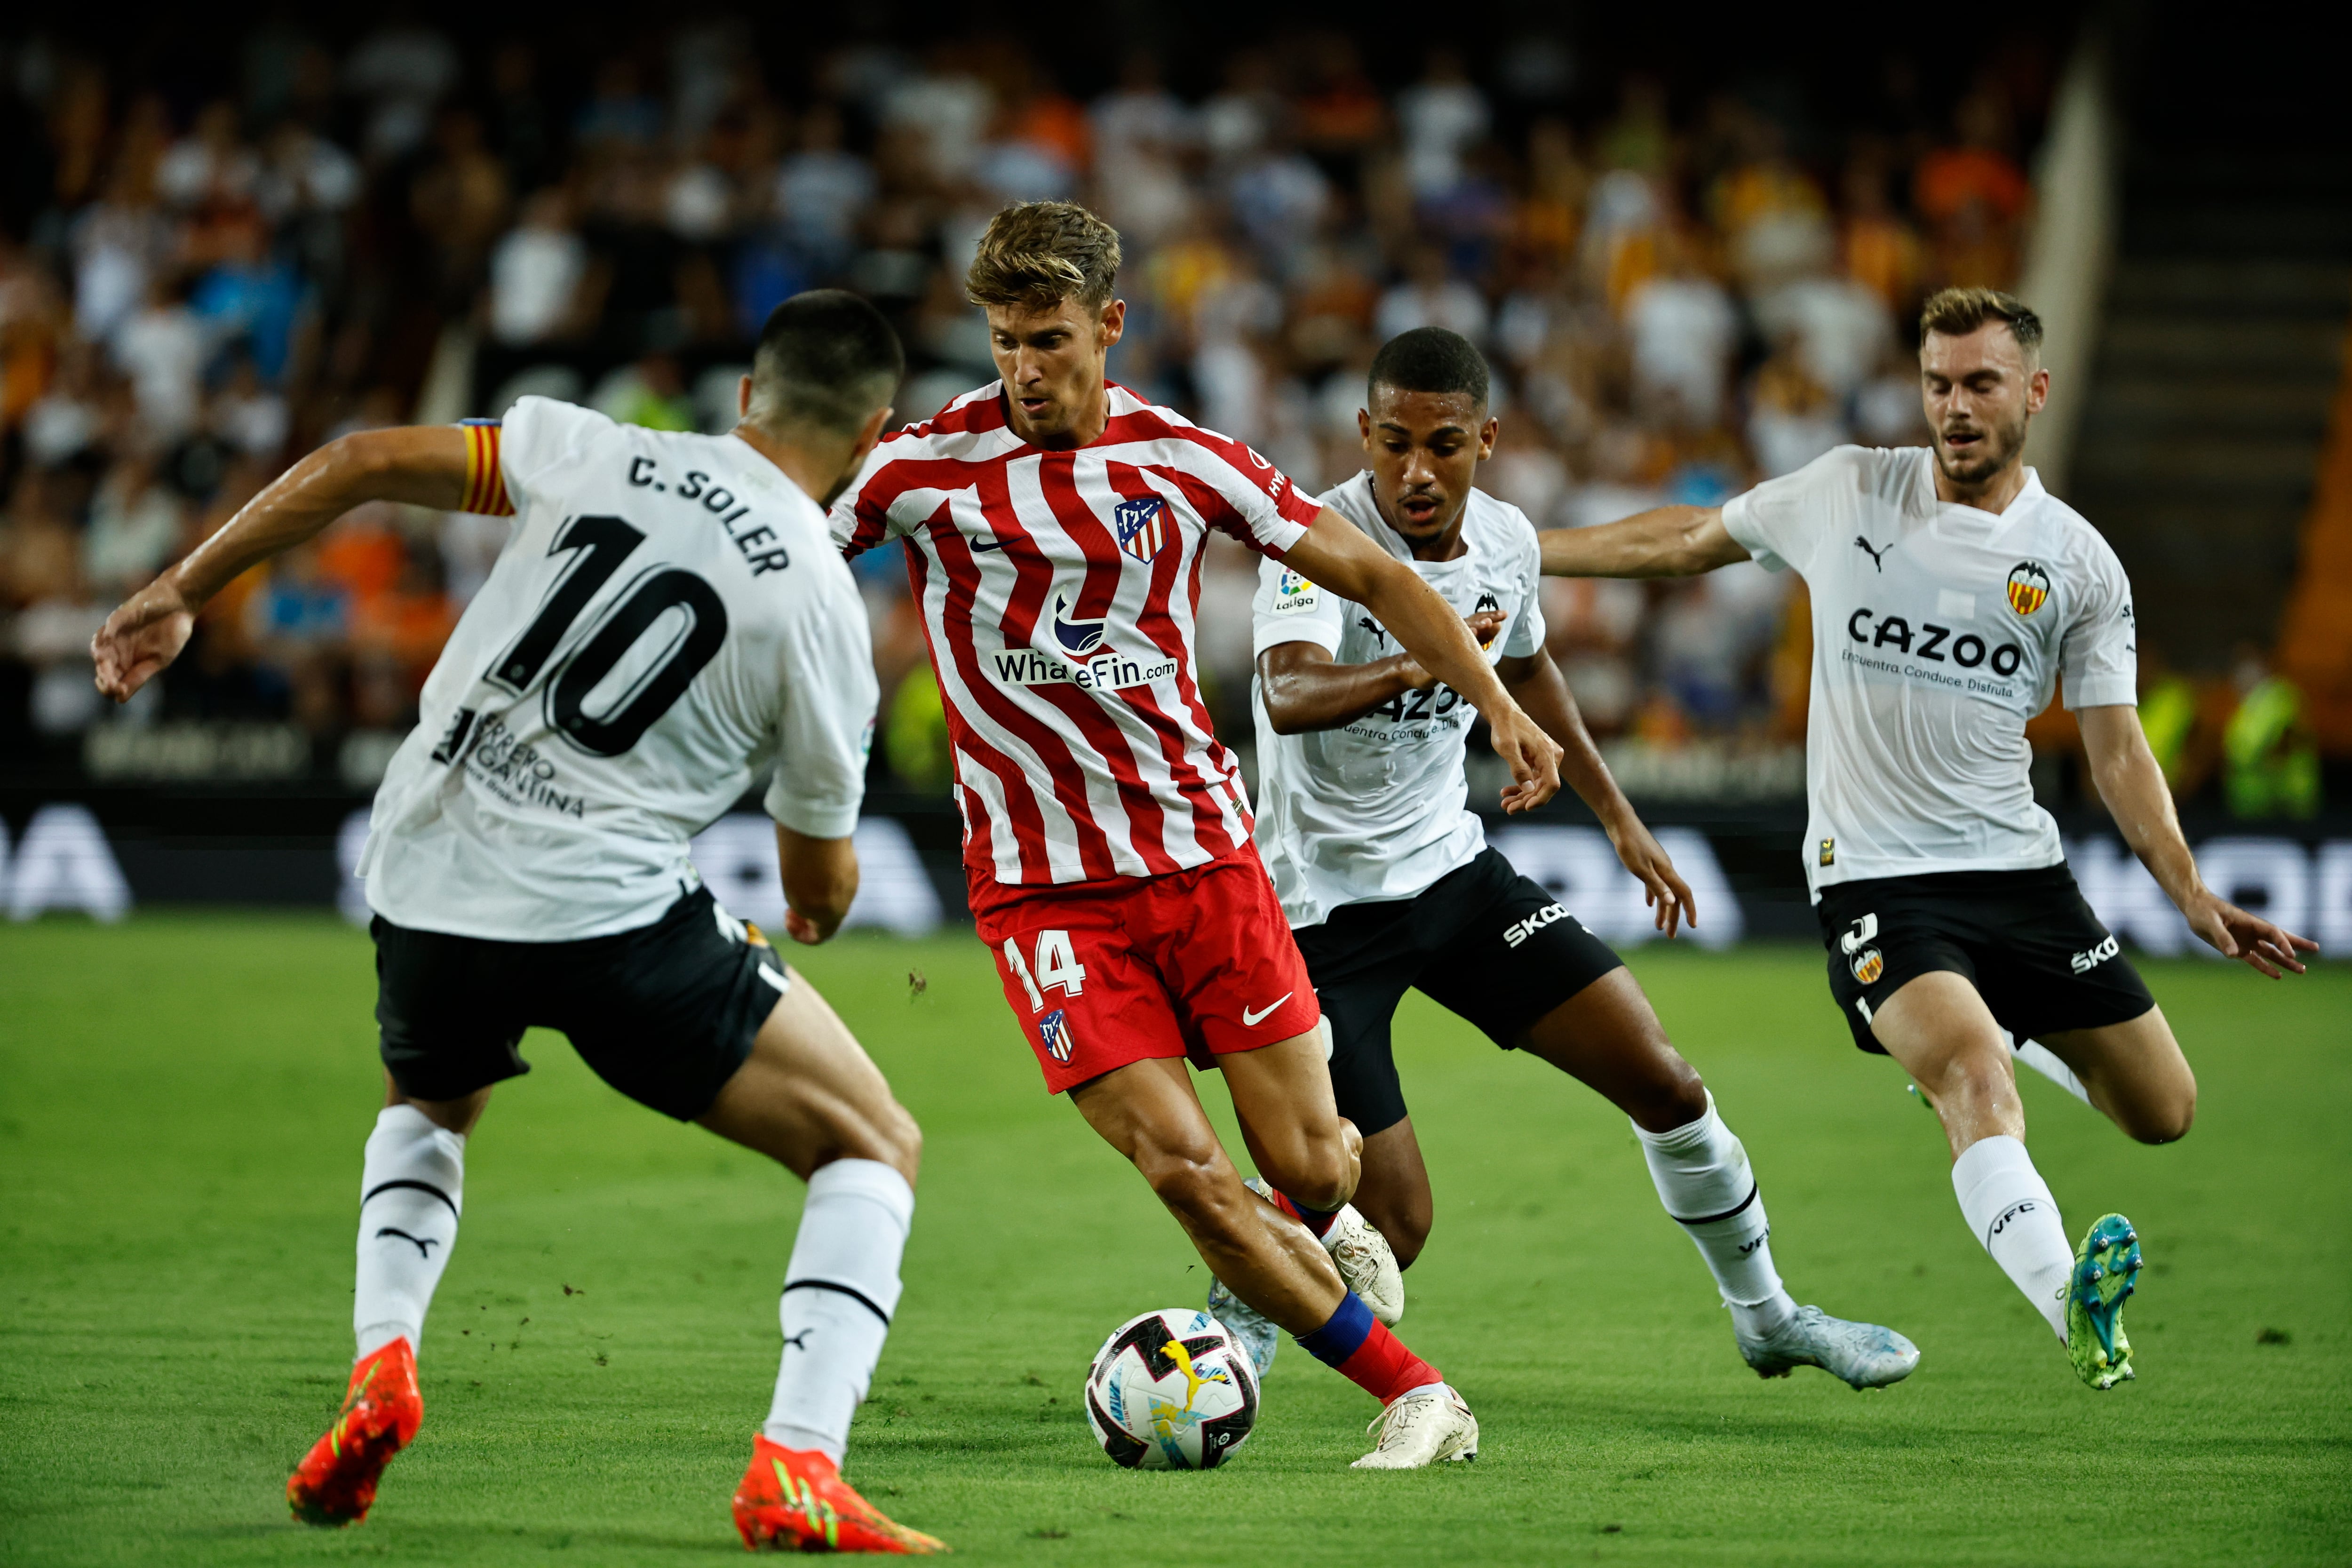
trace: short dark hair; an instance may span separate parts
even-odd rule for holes
[[[817,289],[793,295],[774,308],[762,328],[753,359],[751,398],[745,418],[766,428],[808,424],[835,434],[852,432],[894,395],[905,369],[904,351],[895,331],[877,307],[856,294],[838,289]]]
[[[2007,322],[2021,350],[2030,359],[2038,353],[2043,339],[2043,325],[2037,314],[2019,299],[2004,291],[1980,287],[1947,288],[1926,300],[1919,325],[1919,342],[1923,348],[1930,332],[1954,336],[1969,335],[1994,319]]]
[[[1467,337],[1442,327],[1421,327],[1403,331],[1385,343],[1374,357],[1368,377],[1368,395],[1384,384],[1395,390],[1440,394],[1468,394],[1476,408],[1486,408],[1489,395],[1489,371],[1484,357]]]
[[[1082,205],[1063,200],[1010,204],[996,214],[978,246],[967,273],[966,295],[973,304],[1050,309],[1071,298],[1098,315],[1111,300],[1123,254],[1118,232],[1111,226]]]

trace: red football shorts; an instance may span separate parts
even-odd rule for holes
[[[1009,1003],[1037,1056],[1050,1092],[1058,1093],[1136,1060],[1190,1057],[1201,1066],[1212,1056],[1245,1051],[1309,1032],[1321,1016],[1316,994],[1267,874],[1252,846],[1234,855],[1183,872],[1041,891],[978,913],[977,931],[992,950]]]

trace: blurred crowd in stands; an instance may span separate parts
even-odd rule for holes
[[[531,42],[482,42],[409,23],[330,41],[290,24],[257,26],[214,92],[154,89],[108,58],[29,37],[0,41],[5,233],[0,247],[0,742],[68,747],[91,724],[200,718],[288,720],[321,739],[407,726],[423,674],[504,540],[501,521],[374,507],[236,586],[206,613],[189,657],[123,717],[101,715],[84,650],[106,612],[317,443],[363,426],[495,413],[525,391],[573,398],[649,426],[726,429],[749,338],[777,300],[814,284],[856,288],[890,310],[911,352],[900,416],[917,419],[992,375],[982,319],[961,297],[961,268],[992,212],[1013,199],[1079,196],[1119,226],[1130,313],[1114,378],[1254,445],[1306,485],[1354,472],[1364,369],[1386,335],[1428,322],[1470,334],[1492,360],[1504,437],[1481,481],[1548,529],[1604,521],[1662,500],[1714,503],[1849,439],[1890,446],[1923,439],[1909,323],[1926,290],[2013,280],[2032,204],[2024,162],[2048,100],[2047,60],[2027,50],[1929,84],[1899,57],[1828,105],[1769,89],[1674,90],[1637,70],[1576,83],[1556,38],[1511,37],[1478,59],[1431,49],[1408,79],[1375,80],[1345,35],[1287,33],[1174,91],[1150,54],[1111,62],[1084,100],[1003,36],[840,47],[779,64],[728,24],[694,25],[559,71]],[[1808,638],[1790,580],[1748,566],[1686,584],[1549,584],[1549,635],[1596,731],[1673,744],[1691,735],[1782,743],[1801,730]],[[881,763],[908,789],[944,788],[943,736],[900,562],[885,552],[861,562],[886,695]],[[1223,733],[1245,741],[1253,556],[1221,542],[1202,578],[1205,674]]]

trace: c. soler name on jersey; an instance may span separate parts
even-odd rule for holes
[[[2012,640],[1990,645],[1979,634],[1926,621],[1916,624],[1899,614],[1881,614],[1867,606],[1853,610],[1845,625],[1851,643],[1873,651],[1859,654],[1853,646],[1841,650],[1844,660],[1870,669],[1925,681],[1949,689],[2007,699],[2017,695],[2008,678],[2015,676],[2023,663],[2023,649]],[[1876,651],[1890,648],[1902,658]]]
[[[649,457],[636,456],[629,460],[629,480],[632,485],[667,494],[683,502],[698,503],[716,519],[751,567],[754,577],[790,566],[790,555],[769,527],[756,524],[739,532],[736,526],[750,515],[751,508],[722,485],[713,485],[710,474],[690,469],[676,483],[663,477],[657,462]]]

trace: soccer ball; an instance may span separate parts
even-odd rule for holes
[[[1084,1399],[1089,1427],[1109,1458],[1124,1468],[1206,1469],[1221,1464],[1247,1439],[1259,1408],[1259,1382],[1247,1352],[1207,1311],[1170,1309],[1142,1313],[1115,1330],[1094,1357],[1086,1380]]]

